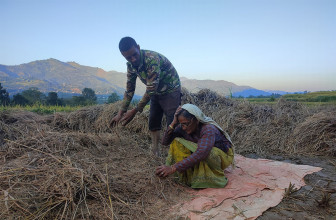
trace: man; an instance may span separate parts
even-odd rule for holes
[[[142,112],[147,103],[150,102],[149,129],[151,133],[152,143],[152,153],[158,156],[159,154],[158,144],[159,144],[161,125],[163,114],[166,116],[167,126],[173,121],[175,111],[181,103],[181,86],[178,74],[174,67],[168,59],[162,55],[156,52],[147,50],[141,50],[140,47],[132,37],[123,37],[119,43],[119,49],[121,53],[127,61],[127,83],[121,108],[116,116],[112,120],[111,125],[114,126],[120,122],[124,125],[128,124],[133,119],[137,112]],[[146,86],[146,91],[141,100],[135,108],[127,111],[134,94],[137,76]]]

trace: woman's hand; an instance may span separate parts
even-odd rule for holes
[[[175,128],[175,127],[179,122],[178,121],[178,117],[177,116],[182,109],[180,105],[176,110],[174,116],[173,123],[172,121],[171,126]]]
[[[173,166],[168,166],[162,165],[156,168],[156,173],[155,171],[156,175],[158,175],[160,177],[165,177],[176,172],[176,168],[173,164]]]

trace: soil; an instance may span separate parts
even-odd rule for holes
[[[298,156],[286,158],[282,156],[271,156],[271,155],[265,158],[296,164],[314,166],[323,168],[321,171],[308,175],[304,178],[306,185],[297,191],[292,193],[283,199],[282,202],[275,207],[271,208],[264,212],[261,216],[256,219],[260,220],[267,220],[272,219],[276,220],[285,219],[303,219],[308,220],[323,219],[327,220],[336,219],[336,160],[332,157],[306,157]],[[258,158],[258,156],[254,154],[248,154],[247,157]]]

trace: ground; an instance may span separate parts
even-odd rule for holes
[[[303,187],[299,190],[290,194],[290,195],[284,198],[280,204],[275,207],[269,209],[262,214],[257,220],[282,219],[305,219],[309,220],[320,219],[336,219],[336,162],[334,157],[305,157],[299,156],[287,158],[280,156],[273,156],[271,155],[266,158],[295,164],[302,164],[324,168],[321,171],[305,176],[304,180],[307,185]],[[255,158],[258,156],[250,154],[245,156]]]
[[[171,207],[182,200],[191,199],[183,186],[177,184],[170,178],[161,179],[154,175],[155,167],[164,163],[164,157],[154,157],[149,153],[150,137],[148,130],[148,112],[139,113],[129,126],[110,129],[109,126],[112,118],[118,111],[119,107],[117,103],[109,106],[100,105],[84,108],[68,114],[56,114],[44,116],[24,111],[14,112],[0,112],[0,219],[155,219],[186,219],[178,216],[170,217]],[[264,158],[292,163],[309,165],[324,168],[320,171],[306,176],[305,181],[307,185],[296,191],[290,190],[280,204],[265,211],[258,219],[336,219],[336,149],[335,145],[336,127],[336,108],[308,109],[296,103],[280,101],[274,106],[255,106],[245,102],[234,102],[209,92],[204,92],[194,96],[185,94],[185,102],[198,102],[205,113],[223,126],[237,145],[237,152],[244,156],[252,158]],[[323,156],[316,156],[316,149]],[[300,155],[291,153],[300,150]]]

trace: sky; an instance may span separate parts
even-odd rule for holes
[[[142,48],[161,53],[171,61],[181,77],[203,80],[205,79],[229,81],[241,86],[245,85],[264,90],[278,90],[290,92],[301,91],[317,91],[336,90],[336,0],[134,0],[0,0],[0,65],[15,65],[53,58],[64,62],[73,61],[85,66],[98,67],[108,71],[126,72],[126,61],[119,52],[118,43],[123,36],[132,36]]]

